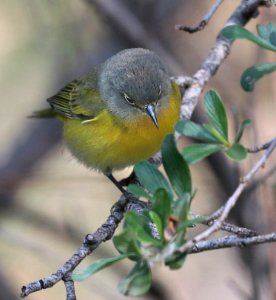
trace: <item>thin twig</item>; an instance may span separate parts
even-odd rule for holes
[[[221,214],[211,227],[199,234],[189,241],[183,246],[176,251],[179,252],[185,252],[189,249],[195,244],[203,240],[208,238],[213,233],[220,229],[222,223],[227,217],[230,211],[236,203],[249,181],[264,164],[271,154],[276,147],[276,138],[270,142],[269,148],[265,151],[264,155],[260,158],[252,168],[241,181],[239,185],[231,197],[230,197],[222,208],[220,208]]]
[[[262,145],[258,146],[256,146],[251,148],[247,147],[249,148],[246,148],[249,154],[250,153],[256,153],[267,149],[270,145],[271,141]]]
[[[201,252],[205,251],[221,249],[223,248],[238,247],[242,248],[246,246],[259,244],[271,242],[276,242],[276,232],[275,232],[267,234],[255,236],[253,237],[238,237],[234,235],[235,236],[226,236],[221,238],[209,240],[207,241],[200,241],[196,243],[191,247],[185,250],[185,253],[190,254],[198,253]]]
[[[242,227],[240,227],[236,225],[225,222],[223,222],[221,223],[221,227],[220,229],[226,232],[232,233],[242,237],[247,237],[256,236],[259,234],[254,230]],[[195,218],[200,218],[201,216],[204,220],[200,223],[209,227],[213,225],[216,220],[217,219],[211,219],[207,216],[203,216],[193,213],[190,214]]]
[[[175,25],[175,29],[177,30],[181,30],[190,33],[194,33],[203,30],[210,20],[215,13],[219,6],[222,4],[223,0],[217,0],[213,5],[197,26],[187,26],[179,24]]]

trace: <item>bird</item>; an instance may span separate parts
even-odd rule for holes
[[[141,48],[132,48],[123,50],[112,56],[102,63],[92,68],[88,73],[69,83],[56,94],[47,99],[50,107],[44,110],[34,112],[31,117],[48,118],[56,118],[63,122],[63,137],[67,146],[74,157],[88,168],[98,170],[108,177],[121,191],[126,191],[114,177],[112,172],[133,165],[139,161],[146,160],[158,152],[165,137],[174,131],[174,127],[180,117],[181,94],[178,86],[171,78],[167,69],[157,54],[150,50]]]

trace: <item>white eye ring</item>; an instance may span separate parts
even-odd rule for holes
[[[133,100],[125,93],[123,93],[123,95],[125,99],[129,104],[134,105],[135,104]]]

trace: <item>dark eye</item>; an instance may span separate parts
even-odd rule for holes
[[[134,105],[135,103],[134,102],[127,94],[123,93],[123,95],[125,99],[129,104]]]
[[[159,85],[159,89],[158,96],[160,97],[162,93],[162,87],[163,86]]]

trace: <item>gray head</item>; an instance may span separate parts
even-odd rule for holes
[[[168,103],[171,89],[171,83],[169,74],[159,58],[154,52],[140,48],[129,49],[124,50],[113,56],[102,65],[99,78],[99,87],[102,99],[106,102],[108,109],[115,115],[124,119],[130,119],[138,114],[147,113],[152,119],[156,126],[158,126],[155,111],[158,107]]]

